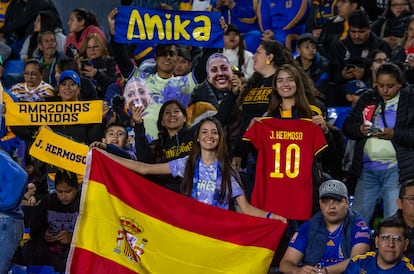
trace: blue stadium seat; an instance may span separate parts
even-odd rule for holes
[[[20,60],[7,60],[4,65],[4,72],[3,74],[4,76],[10,74],[23,74],[24,70],[24,62]]]
[[[14,265],[9,269],[8,274],[27,274],[27,267],[25,266],[18,265]]]
[[[10,88],[11,86],[24,80],[23,74],[24,72],[24,65],[23,61],[19,60],[7,60],[4,65],[3,81],[6,88]]]
[[[51,266],[43,266],[31,265],[26,267],[26,266],[17,265],[13,265],[8,272],[8,274],[54,274],[56,273],[53,267]]]
[[[51,266],[39,266],[31,265],[27,267],[27,274],[55,274],[55,271],[53,267]]]

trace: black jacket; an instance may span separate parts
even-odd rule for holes
[[[331,60],[332,55],[335,51],[335,45],[339,40],[344,30],[344,20],[339,16],[334,16],[336,17],[329,18],[326,22],[324,26],[318,41],[318,51],[322,55]]]
[[[399,180],[400,182],[410,178],[414,178],[414,169],[412,166],[414,162],[414,91],[410,86],[406,86],[401,88],[394,131],[394,135],[391,141],[396,151],[399,173]],[[359,177],[362,170],[362,156],[365,143],[368,137],[364,136],[360,131],[360,126],[363,122],[363,117],[362,112],[365,107],[369,105],[378,105],[382,99],[376,91],[368,91],[359,100],[346,119],[342,128],[345,136],[351,139],[356,140],[354,156],[351,169],[350,171],[354,176]]]
[[[395,17],[395,15],[389,10],[385,16],[380,16],[377,20],[373,22],[371,28],[373,32],[381,38],[386,37],[393,36],[402,38],[407,30],[407,26],[409,17],[413,14],[411,11],[403,11],[399,17]]]
[[[338,84],[343,84],[349,81],[348,79],[343,79],[341,73],[346,64],[351,64],[356,65],[363,68],[365,59],[372,51],[376,49],[383,50],[389,57],[391,54],[391,49],[387,43],[383,40],[373,33],[372,32],[367,42],[361,45],[355,45],[349,36],[345,39],[340,41],[336,44],[336,48],[334,52],[334,58],[331,59],[331,75],[334,82]]]
[[[104,58],[100,57],[89,61],[93,67],[97,69],[98,70],[93,80],[91,78],[91,81],[94,85],[97,91],[98,95],[100,99],[104,98],[105,93],[108,86],[116,81],[115,70],[116,63],[112,57],[106,58]]]

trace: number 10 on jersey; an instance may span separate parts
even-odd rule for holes
[[[274,164],[274,171],[270,172],[270,178],[284,178],[286,174],[287,178],[295,178],[299,175],[300,157],[300,147],[296,144],[293,143],[288,145],[286,148],[282,147],[281,143],[276,143],[271,146],[275,153]],[[283,165],[285,170],[281,170]]]

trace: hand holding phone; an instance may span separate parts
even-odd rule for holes
[[[82,59],[81,62],[81,66],[82,70],[83,70],[85,66],[90,66],[89,60],[87,59]]]
[[[344,66],[348,69],[353,68],[354,68],[358,67],[354,64],[348,63]]]
[[[383,128],[377,127],[370,127],[368,130],[368,132],[372,133],[383,132],[384,130]]]
[[[412,60],[414,60],[414,53],[410,53],[408,54],[407,54],[405,62],[407,63]]]

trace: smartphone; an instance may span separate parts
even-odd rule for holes
[[[81,67],[83,70],[86,65],[89,66],[90,66],[89,60],[85,59],[81,60]]]
[[[354,68],[358,67],[354,64],[347,63],[345,66],[347,69]]]
[[[372,127],[368,129],[368,132],[372,133],[383,132],[383,128],[376,127]]]
[[[408,63],[410,59],[411,60],[413,57],[414,59],[414,53],[410,53],[408,54],[407,54],[405,62]]]

